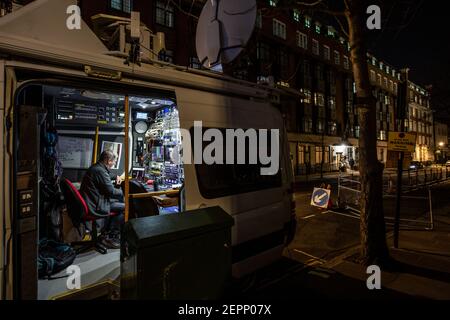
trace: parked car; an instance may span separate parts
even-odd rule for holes
[[[424,166],[421,162],[417,161],[412,161],[410,164],[409,168],[413,170],[423,169],[424,167]]]
[[[433,161],[428,160],[428,161],[423,162],[423,165],[426,167],[431,167],[433,165]]]

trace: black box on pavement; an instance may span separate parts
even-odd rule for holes
[[[221,208],[217,206],[174,214],[152,216],[130,220],[124,226],[122,235],[121,258],[121,299],[138,299],[199,300],[220,298],[224,291],[227,283],[231,277],[231,228],[234,223],[234,219]]]

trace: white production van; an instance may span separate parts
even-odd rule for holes
[[[270,97],[277,89],[264,87],[212,73],[155,62],[151,64],[144,63],[140,66],[124,64],[124,59],[108,55],[105,47],[84,22],[80,31],[70,31],[57,25],[64,22],[65,14],[59,16],[45,9],[45,0],[32,3],[7,16],[0,18],[0,93],[0,139],[1,143],[0,162],[0,298],[5,299],[26,298],[33,297],[31,281],[36,278],[36,251],[40,224],[38,220],[39,214],[39,155],[33,160],[21,146],[37,132],[32,128],[19,127],[17,123],[22,123],[21,109],[31,105],[45,114],[50,105],[40,95],[43,91],[51,92],[53,88],[75,88],[84,92],[97,92],[103,95],[171,97],[178,109],[180,128],[191,130],[195,121],[202,121],[204,128],[278,129],[280,133],[280,154],[278,174],[271,176],[256,175],[231,183],[220,165],[215,166],[184,164],[184,202],[183,211],[218,205],[234,218],[232,237],[233,276],[240,277],[271,263],[282,256],[282,251],[293,238],[296,226],[293,196],[293,177],[288,148],[287,136],[281,114],[270,102]],[[81,128],[74,128],[70,131],[90,135]],[[33,201],[25,204],[21,202],[28,194]],[[35,23],[32,27],[25,25],[24,21]]]

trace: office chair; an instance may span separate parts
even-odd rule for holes
[[[119,213],[112,212],[108,215],[103,216],[92,213],[88,210],[88,207],[84,199],[74,185],[67,179],[61,179],[61,186],[66,202],[68,214],[72,221],[72,223],[78,230],[81,223],[92,222],[92,231],[91,229],[92,240],[88,241],[75,242],[71,245],[80,245],[83,247],[76,252],[82,252],[91,248],[95,248],[99,252],[103,254],[107,254],[107,250],[99,241],[96,220],[103,219],[110,216],[115,216]]]
[[[156,201],[151,197],[145,197],[147,198],[134,199],[130,199],[130,212],[134,218],[138,218],[156,215],[159,215],[159,210]],[[148,193],[144,185],[140,182],[136,180],[130,180],[129,189],[129,194]]]

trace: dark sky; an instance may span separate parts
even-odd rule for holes
[[[450,13],[447,9],[444,1],[430,0],[394,0],[381,2],[382,26],[382,31],[370,31],[368,46],[371,52],[397,68],[410,67],[410,79],[417,84],[424,86],[429,84],[433,85],[433,108],[437,110],[436,117],[450,117]]]

